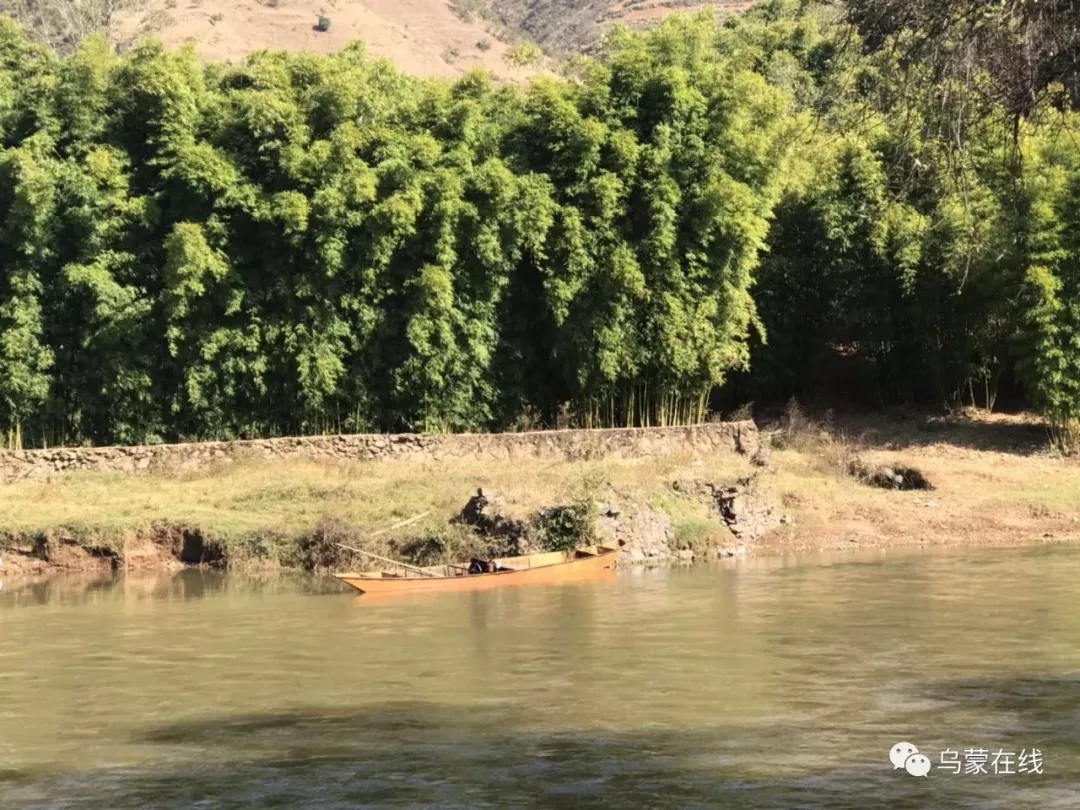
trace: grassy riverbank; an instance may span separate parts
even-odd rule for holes
[[[501,494],[507,514],[524,517],[544,507],[575,502],[617,500],[649,506],[670,516],[676,545],[700,548],[730,544],[728,530],[699,502],[672,492],[673,480],[690,478],[727,483],[755,473],[788,522],[751,545],[750,554],[917,544],[1006,544],[1069,540],[1080,536],[1080,463],[1050,454],[1040,425],[1024,417],[978,417],[955,420],[874,418],[822,424],[796,417],[762,436],[773,445],[771,468],[758,470],[744,457],[729,453],[701,456],[688,452],[657,459],[578,462],[495,462],[327,464],[309,462],[241,463],[198,472],[132,477],[109,474],[72,474],[50,482],[24,482],[0,488],[0,545],[6,549],[3,571],[100,564],[116,559],[134,568],[174,564],[178,535],[194,533],[232,565],[311,566],[340,541],[418,561],[446,555],[460,557],[482,549],[486,541],[450,523],[478,487]],[[932,492],[883,491],[862,484],[846,473],[850,460],[857,457],[871,464],[907,464],[922,470],[936,487]],[[364,535],[422,513],[425,518],[372,539]],[[95,548],[97,557],[65,553],[63,549]]]

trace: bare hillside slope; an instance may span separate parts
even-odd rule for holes
[[[586,50],[599,39],[606,27],[619,22],[633,28],[647,27],[657,23],[668,14],[694,12],[712,7],[722,14],[744,10],[752,5],[755,0],[491,0],[492,8],[504,24],[533,38],[551,52],[565,54]]]
[[[329,53],[356,39],[363,40],[372,56],[385,57],[406,72],[424,76],[457,76],[480,64],[498,75],[511,77],[514,71],[503,58],[509,46],[496,37],[490,24],[476,15],[456,15],[446,0],[281,0],[273,7],[265,0],[150,0],[148,7],[123,16],[115,36],[122,41],[142,27],[172,47],[192,42],[201,54],[209,59],[238,61],[252,51],[267,48]],[[325,32],[315,28],[321,15],[331,23]]]
[[[754,0],[77,0],[0,0],[0,11],[17,17],[34,37],[63,52],[69,52],[85,36],[97,30],[121,47],[149,33],[171,47],[192,43],[205,58],[237,62],[255,50],[274,49],[329,53],[356,39],[365,42],[371,55],[388,59],[400,69],[414,75],[454,77],[480,65],[505,79],[523,79],[553,65],[534,61],[539,51],[524,44],[515,52],[514,42],[534,39],[554,58],[588,50],[613,22],[637,28],[653,25],[669,14],[715,8],[721,15],[748,8]]]

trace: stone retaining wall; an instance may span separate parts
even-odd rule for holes
[[[451,459],[585,459],[607,457],[641,457],[658,456],[688,449],[703,452],[725,449],[753,455],[758,446],[757,428],[751,420],[683,427],[553,431],[517,433],[429,435],[346,435],[129,447],[87,448],[64,448],[15,452],[0,451],[0,484],[26,479],[47,479],[70,471],[108,471],[135,474],[157,471],[196,469],[241,458],[276,459],[304,457],[332,461],[377,461],[386,460],[435,461]]]

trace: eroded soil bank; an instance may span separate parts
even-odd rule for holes
[[[216,468],[130,478],[114,473],[76,473],[0,487],[0,578],[75,570],[166,569],[188,566],[294,568],[308,570],[370,567],[342,544],[420,565],[598,541],[622,545],[624,563],[652,560],[692,560],[909,545],[1009,545],[1072,541],[1080,536],[1080,463],[1049,453],[1041,426],[1025,416],[993,417],[975,414],[953,419],[918,417],[817,422],[800,416],[762,431],[761,448],[753,452],[689,450],[646,458],[616,459],[395,462],[253,461]]]
[[[160,521],[141,531],[128,531],[120,538],[94,535],[92,530],[53,529],[37,533],[9,534],[0,539],[0,573],[41,574],[54,571],[144,570],[196,567],[281,567],[313,571],[372,566],[359,549],[417,566],[476,557],[510,556],[600,542],[622,548],[621,563],[674,559],[687,560],[747,554],[750,544],[785,520],[755,476],[727,485],[696,479],[673,480],[667,504],[657,494],[629,493],[605,482],[588,493],[576,493],[570,501],[523,512],[513,499],[480,487],[442,527],[430,521],[418,530],[369,531],[340,517],[322,517],[310,534],[290,538],[267,533],[238,542],[219,538],[195,525]],[[679,521],[679,511],[694,514],[691,526]]]

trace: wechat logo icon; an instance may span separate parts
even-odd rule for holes
[[[900,742],[893,746],[889,753],[889,757],[894,769],[905,769],[911,776],[926,777],[931,769],[931,763],[929,758],[919,753],[917,747],[910,743]]]

